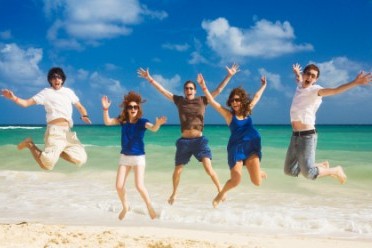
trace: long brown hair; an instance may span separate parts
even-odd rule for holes
[[[237,115],[241,115],[246,116],[251,115],[252,110],[250,106],[252,100],[249,95],[242,87],[237,87],[239,88],[234,88],[231,92],[227,101],[226,104],[230,109],[231,113]],[[239,96],[239,97],[241,101],[241,109],[240,107],[239,113],[235,113],[231,106],[231,102],[235,95]]]
[[[120,106],[122,109],[122,111],[118,118],[121,123],[125,123],[129,121],[129,115],[127,110],[129,110],[127,108],[130,102],[136,102],[138,106],[138,112],[135,120],[137,120],[142,117],[143,114],[141,104],[145,102],[145,100],[142,100],[142,99],[141,95],[133,91],[131,91],[126,95],[124,95],[124,99]]]

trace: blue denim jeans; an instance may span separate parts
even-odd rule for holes
[[[296,136],[292,135],[289,147],[288,148],[284,168],[284,173],[291,176],[297,177],[301,173],[305,177],[309,179],[316,179],[319,173],[318,169],[315,163],[315,155],[318,136],[316,132],[315,134],[311,134],[302,136]]]

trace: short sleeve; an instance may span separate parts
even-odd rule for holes
[[[178,105],[178,103],[184,98],[182,96],[174,95],[173,96],[173,100],[176,105]]]
[[[206,96],[201,96],[202,100],[204,104],[204,105],[208,105],[208,100]]]

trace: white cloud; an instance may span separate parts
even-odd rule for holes
[[[162,45],[162,46],[164,49],[175,50],[181,52],[188,50],[190,46],[187,43],[183,44],[174,44],[167,43]]]
[[[117,80],[103,76],[97,72],[93,72],[89,77],[89,80],[90,86],[94,89],[100,90],[102,94],[118,95],[120,95],[124,92],[126,92],[126,89],[122,87],[119,80]],[[84,74],[85,73],[81,74],[83,76]]]
[[[284,92],[284,95],[289,98],[293,96],[293,93],[291,89],[286,86],[282,84],[281,80],[281,76],[278,74],[272,73],[263,68],[261,68],[258,70],[261,75],[262,76],[266,76],[268,88],[273,89],[279,92]],[[295,85],[293,82],[293,86]]]
[[[36,48],[29,48],[24,50],[17,45],[13,43],[11,44],[0,45],[0,73],[2,80],[11,82],[18,85],[23,85],[29,87],[45,84],[46,77],[40,69],[39,64],[43,56],[43,52],[42,49]]]
[[[259,72],[261,75],[262,76],[266,76],[266,80],[267,78],[269,88],[272,88],[278,91],[282,91],[283,87],[282,82],[281,84],[281,79],[280,75],[268,72],[266,69],[260,67]]]
[[[206,20],[202,22],[202,27],[207,33],[207,45],[223,59],[238,59],[244,57],[264,57],[269,58],[297,52],[313,50],[312,45],[307,44],[298,45],[294,43],[295,36],[294,31],[290,23],[286,21],[282,23],[278,21],[274,23],[264,19],[257,21],[253,27],[246,29],[230,26],[229,22],[224,18],[218,18],[214,20]]]
[[[120,69],[120,67],[114,64],[110,63],[106,63],[104,66],[105,70],[108,71],[114,71]]]
[[[321,83],[325,83],[326,87],[334,87],[352,80],[362,68],[361,69],[361,65],[355,62],[351,61],[345,57],[336,57],[329,61],[317,63],[315,62],[309,62],[315,64],[319,67],[320,71],[320,77],[318,81]]]
[[[182,85],[180,84],[181,80],[181,77],[177,74],[171,78],[166,78],[161,75],[157,74],[151,76],[166,89],[171,92],[175,94],[178,94],[175,92],[180,92],[182,89]]]
[[[360,63],[352,61],[345,57],[335,57],[328,61],[322,62],[317,62],[311,61],[308,63],[314,63],[319,67],[320,71],[320,76],[318,82],[321,86],[326,87],[333,88],[351,81],[364,69]],[[371,87],[356,87],[342,94],[330,98],[335,100],[340,105],[341,109],[344,103],[351,103],[355,105],[358,102],[364,102],[367,100],[371,99],[372,95]],[[342,97],[342,101],[338,100]]]
[[[44,0],[44,11],[48,17],[56,19],[48,32],[48,39],[58,46],[70,49],[81,49],[79,42],[85,42],[89,44],[97,45],[99,40],[114,38],[120,36],[129,35],[132,31],[131,26],[135,25],[141,22],[144,16],[148,16],[152,18],[162,19],[167,17],[167,13],[163,11],[151,11],[145,6],[140,4],[139,0],[81,0],[77,1],[73,0],[62,0],[56,1],[48,0]]]
[[[209,63],[207,59],[200,54],[199,52],[195,51],[191,53],[191,59],[187,62],[190,64],[207,64]]]

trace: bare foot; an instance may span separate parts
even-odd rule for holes
[[[262,179],[267,179],[267,177],[268,177],[266,172],[261,170],[260,172],[261,178]]]
[[[317,164],[317,167],[320,167],[328,169],[329,167],[329,162],[328,161],[324,161],[324,162]]]
[[[155,211],[151,205],[149,205],[147,206],[149,214],[151,219],[154,219],[158,217]]]
[[[173,193],[169,198],[168,201],[169,204],[172,205],[173,205],[174,201],[175,201],[175,197]]]
[[[25,139],[21,142],[19,143],[17,147],[19,151],[20,150],[21,150],[25,148],[30,148],[30,144],[33,144],[33,142],[31,138],[27,138]]]
[[[338,166],[334,168],[338,169],[337,170],[336,174],[335,175],[335,176],[341,184],[344,184],[346,181],[347,177],[343,170],[344,169],[340,166]]]
[[[212,202],[213,207],[216,208],[217,208],[217,207],[222,200],[223,202],[226,198],[226,194],[222,194],[221,191],[214,199]]]
[[[129,210],[129,208],[126,204],[125,207],[124,206],[118,217],[120,219],[118,220],[123,220],[124,219],[126,214]]]

